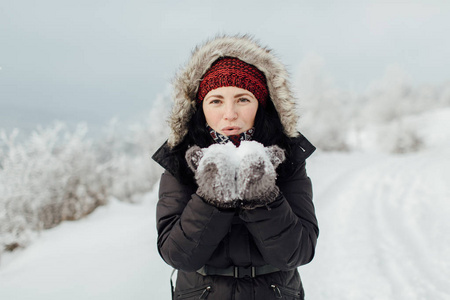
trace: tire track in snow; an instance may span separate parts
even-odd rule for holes
[[[306,274],[305,279],[315,278],[309,282],[305,281],[306,291],[312,296],[308,299],[344,299],[348,300],[377,299],[372,297],[382,290],[389,294],[389,285],[382,277],[377,275],[378,270],[374,269],[376,256],[373,247],[369,246],[372,238],[368,232],[367,207],[366,203],[367,193],[364,189],[364,174],[367,166],[383,159],[379,156],[334,154],[321,156],[315,163],[320,164],[318,170],[311,169],[310,173],[315,187],[315,200],[321,232],[319,238],[316,257],[309,271],[309,265],[300,269]]]
[[[446,182],[450,182],[449,173],[441,170],[450,170],[450,164],[444,153],[440,159],[433,154],[421,154],[398,156],[376,155],[325,155],[314,162],[320,164],[316,174],[312,167],[310,174],[317,190],[315,200],[321,230],[315,259],[311,266],[302,267],[300,271],[305,275],[305,288],[312,299],[449,299],[450,293],[447,282],[450,277],[449,266],[450,258],[448,253],[450,223],[447,219],[450,214],[449,193]]]
[[[371,200],[368,212],[371,212],[374,222],[373,233],[378,238],[372,240],[379,251],[381,265],[385,277],[390,279],[393,295],[392,299],[448,299],[450,292],[447,283],[449,276],[448,271],[442,268],[439,257],[439,253],[434,253],[433,245],[440,242],[429,238],[429,228],[433,220],[429,218],[436,217],[440,226],[449,228],[447,219],[440,209],[439,202],[445,199],[440,189],[446,185],[442,178],[436,171],[443,168],[433,167],[433,163],[438,161],[433,157],[422,155],[411,155],[403,157],[391,157],[384,165],[373,167],[373,181],[378,186]],[[380,176],[381,172],[385,176]]]

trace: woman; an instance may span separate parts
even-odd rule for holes
[[[297,119],[295,104],[288,82],[288,75],[284,67],[272,53],[247,36],[224,36],[209,41],[196,49],[186,67],[177,74],[174,84],[174,104],[171,117],[169,138],[152,157],[166,170],[161,178],[157,211],[158,249],[164,261],[179,271],[173,299],[304,299],[304,293],[297,267],[312,261],[319,231],[313,205],[311,182],[306,173],[305,160],[316,149],[297,130]],[[243,151],[245,145],[247,153],[236,164],[232,158]]]

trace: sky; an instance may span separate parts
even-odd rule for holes
[[[27,132],[40,124],[45,126],[58,119],[71,124],[85,122],[92,128],[98,128],[114,117],[126,121],[145,116],[156,96],[167,91],[169,84],[175,73],[188,59],[195,46],[218,34],[251,34],[262,44],[272,48],[293,75],[304,58],[312,54],[323,58],[326,69],[341,88],[362,91],[374,80],[382,77],[387,67],[395,65],[404,70],[416,84],[437,84],[450,81],[450,38],[450,2],[433,0],[411,1],[302,1],[297,0],[275,1],[198,1],[101,0],[97,1],[77,0],[19,0],[0,2],[0,127],[9,130],[15,127]]]

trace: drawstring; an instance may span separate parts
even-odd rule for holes
[[[175,299],[174,294],[175,294],[175,290],[174,286],[173,281],[172,279],[175,272],[176,271],[178,270],[174,269],[173,270],[170,276],[171,293],[171,299],[173,300]]]

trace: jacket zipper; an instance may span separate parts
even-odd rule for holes
[[[278,298],[282,298],[282,295],[280,290],[278,286],[273,284],[272,283],[271,287],[273,290],[275,294],[275,297]]]
[[[209,286],[205,288],[200,296],[199,300],[200,299],[207,299],[208,296],[211,290],[211,287]]]
[[[281,299],[283,296],[283,294],[289,296],[290,296],[301,299],[300,298],[301,294],[298,291],[284,287],[280,286],[276,284],[272,284],[271,287],[273,290],[276,298]]]
[[[200,288],[195,290],[184,293],[179,293],[177,299],[182,299],[191,297],[196,295],[200,295],[198,299],[207,299],[208,296],[211,291],[211,286],[207,286],[207,287]]]

